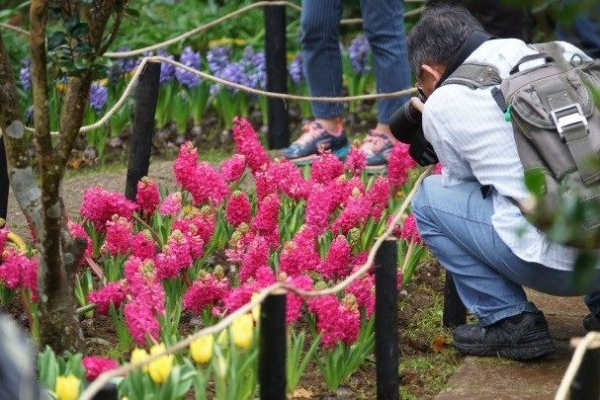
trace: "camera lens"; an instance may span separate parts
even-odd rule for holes
[[[407,101],[390,117],[390,129],[393,135],[401,142],[409,144],[421,126],[422,114],[412,105],[411,101]]]

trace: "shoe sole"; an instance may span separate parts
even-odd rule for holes
[[[387,173],[387,164],[384,164],[380,165],[367,165],[365,168],[365,172],[370,175],[385,174]]]
[[[318,158],[318,154],[313,154],[306,156],[293,159],[287,159],[298,166],[310,165]],[[349,152],[350,148],[350,144],[347,145],[335,150],[331,150],[332,154],[342,160],[346,158]]]
[[[506,347],[490,348],[489,346],[473,345],[454,343],[454,347],[462,354],[474,356],[498,356],[514,360],[529,360],[543,357],[551,355],[555,353],[556,349],[553,342],[549,337],[545,339],[536,341],[532,343],[524,344],[512,347]]]

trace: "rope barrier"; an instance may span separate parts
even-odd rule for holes
[[[148,62],[163,62],[168,63],[208,80],[252,94],[288,100],[306,101],[315,102],[329,102],[338,103],[362,100],[373,100],[383,98],[392,98],[410,94],[416,92],[416,88],[410,88],[395,92],[339,97],[315,97],[272,92],[253,88],[225,80],[204,72],[195,69],[170,59],[161,56],[143,57],[139,64],[119,100],[115,103],[111,109],[107,111],[101,119],[90,125],[81,127],[79,132],[87,132],[102,127],[123,105],[127,97],[131,94],[136,83],[143,69]],[[35,132],[34,128],[26,127],[25,129],[30,132]],[[52,131],[51,135],[55,136],[59,135],[59,131]]]
[[[368,255],[366,262],[357,270],[345,279],[329,289],[310,291],[304,291],[286,284],[276,283],[258,292],[254,299],[230,314],[213,326],[205,328],[168,347],[163,351],[135,364],[126,364],[116,369],[102,373],[98,378],[91,383],[81,396],[80,400],[91,400],[100,389],[113,378],[124,375],[149,363],[165,355],[174,353],[188,347],[195,340],[203,336],[220,332],[229,326],[239,316],[247,313],[265,300],[267,296],[273,293],[292,292],[304,297],[314,297],[334,294],[342,290],[370,269],[374,261],[376,252],[384,241],[392,234],[395,226],[399,223],[421,183],[430,173],[434,167],[430,166],[423,171],[416,181],[412,189],[407,195],[385,232],[376,240]]]
[[[29,36],[29,32],[25,30],[15,26],[8,24],[4,23],[0,23],[0,28],[8,30],[11,30],[26,36]]]
[[[585,354],[588,348],[600,346],[600,332],[590,332],[578,343],[568,367],[556,393],[555,400],[566,400],[570,388],[575,378],[583,360]]]

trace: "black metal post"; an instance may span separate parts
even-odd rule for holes
[[[0,137],[0,218],[6,220],[7,216],[7,210],[9,193],[10,183],[9,185],[8,167],[5,148],[3,137]]]
[[[455,327],[466,323],[466,316],[467,310],[459,296],[456,289],[452,275],[450,272],[446,271],[444,292],[443,326],[447,327]]]
[[[148,174],[156,109],[158,96],[161,63],[150,62],[146,64],[144,71],[140,74],[138,85],[136,91],[136,101],[134,117],[134,124],[130,147],[130,151],[125,194],[128,199],[135,200],[137,192],[137,185],[140,179]]]
[[[375,285],[376,293],[375,316],[375,344],[377,399],[382,400],[399,399],[399,364],[398,341],[398,300],[397,277],[397,241],[393,239],[386,239],[378,250],[375,257]]]
[[[287,93],[287,72],[285,6],[270,6],[264,8],[265,28],[265,46],[266,68],[267,80],[266,85],[267,91],[281,93]],[[288,112],[284,100],[268,97],[268,143],[270,149],[279,149],[287,147],[290,143],[289,120]]]
[[[108,383],[103,387],[102,387],[98,392],[93,398],[93,400],[118,400],[118,389],[116,384],[112,383]]]
[[[278,294],[276,295],[269,295],[261,305],[260,320],[259,367],[260,396],[261,400],[286,400],[286,327],[285,323],[286,313],[286,294]]]
[[[583,359],[576,376],[571,386],[570,393],[570,400],[596,400],[600,398],[600,348],[591,348],[586,351]]]

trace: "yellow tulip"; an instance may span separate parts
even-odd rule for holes
[[[245,349],[251,345],[253,337],[253,319],[251,314],[245,314],[236,318],[233,322],[231,328],[232,338],[235,345],[240,348]]]
[[[213,351],[214,339],[213,335],[206,335],[199,338],[193,341],[190,345],[190,353],[192,358],[196,363],[203,364],[207,364],[211,360]]]
[[[79,394],[80,388],[80,379],[71,374],[66,376],[58,376],[56,380],[55,388],[55,392],[59,400],[73,400],[77,399]]]
[[[229,343],[229,329],[226,328],[220,333],[217,339],[217,344],[222,347],[227,347]]]
[[[258,322],[260,316],[260,312],[261,308],[260,303],[259,304],[252,308],[252,316],[253,320],[255,323]],[[251,299],[251,301],[253,301],[258,297],[258,293],[253,293]]]
[[[160,384],[165,382],[168,378],[170,374],[172,368],[174,356],[172,355],[165,355],[151,362],[148,366],[148,371],[152,380],[156,383]],[[154,355],[164,351],[166,346],[163,344],[158,344],[153,346],[150,350],[150,356]]]
[[[134,364],[141,362],[142,362],[148,358],[149,356],[147,352],[143,349],[137,348],[132,351],[131,358],[131,363]],[[148,366],[146,363],[142,368],[144,373],[148,372]]]

